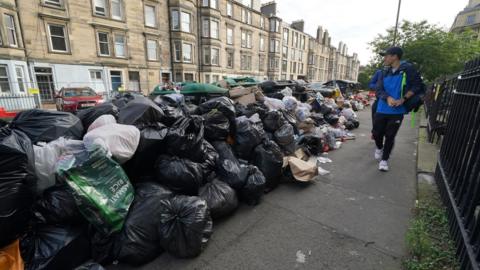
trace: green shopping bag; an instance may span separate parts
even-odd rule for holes
[[[134,190],[127,176],[119,164],[107,156],[106,152],[102,147],[97,147],[90,151],[86,150],[82,152],[64,156],[60,159],[57,165],[57,173],[63,177],[73,192],[76,203],[80,211],[85,218],[99,230],[108,234],[121,230],[129,208],[134,198]]]

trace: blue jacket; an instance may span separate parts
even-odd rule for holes
[[[403,105],[398,107],[390,107],[387,102],[387,98],[391,97],[397,100],[403,97],[407,91],[412,91],[416,94],[422,90],[422,80],[419,73],[415,69],[412,64],[402,61],[400,67],[394,73],[391,67],[383,72],[381,78],[378,80],[376,88],[376,93],[379,100],[377,109],[377,113],[388,114],[404,114],[408,112]],[[405,75],[405,86],[402,90],[402,82]]]
[[[378,69],[374,74],[369,84],[369,89],[372,90],[376,90],[376,87],[377,83],[381,76],[383,71],[380,69]]]

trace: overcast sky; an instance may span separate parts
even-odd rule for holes
[[[328,29],[332,39],[332,44],[337,47],[340,40],[347,44],[350,54],[354,52],[358,53],[362,65],[367,64],[372,56],[367,43],[373,39],[379,33],[384,33],[388,27],[394,26],[395,22],[398,0],[276,0],[279,16],[288,23],[300,19],[305,19],[305,31],[315,37],[318,24]],[[467,6],[469,0],[402,0],[402,6],[400,18],[412,21],[419,21],[424,20],[450,28],[457,13]],[[269,2],[269,0],[263,0],[262,3]]]

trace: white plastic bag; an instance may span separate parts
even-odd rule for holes
[[[280,91],[280,93],[286,97],[288,96],[292,96],[293,94],[293,90],[291,88],[287,87],[286,88]]]
[[[75,140],[68,140],[62,137],[47,144],[43,143],[44,144],[34,145],[35,163],[35,171],[37,178],[37,194],[42,194],[44,190],[50,187],[55,185],[56,178],[55,174],[56,170],[56,164],[58,160],[62,155],[75,152],[80,151],[84,148],[83,141]]]
[[[98,144],[106,147],[107,149],[118,162],[122,164],[132,158],[139,144],[140,138],[140,132],[136,126],[116,124],[109,124],[96,128],[85,135],[84,142],[88,147],[94,144]]]
[[[285,107],[288,111],[292,111],[292,112],[296,110],[298,104],[298,100],[295,97],[291,96],[285,96],[282,100],[283,104],[284,102]]]
[[[279,110],[285,110],[285,105],[282,101],[278,99],[265,97],[264,100],[264,104],[270,111]]]
[[[348,120],[356,119],[357,117],[357,116],[354,111],[350,108],[346,108],[342,110],[341,115],[345,117]]]
[[[107,115],[103,115],[96,119],[89,127],[87,131],[87,133],[97,128],[107,125],[112,124],[116,124],[117,122],[114,116],[109,114]]]

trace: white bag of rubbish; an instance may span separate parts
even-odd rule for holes
[[[298,101],[295,97],[291,96],[285,96],[282,100],[283,104],[284,103],[286,110],[294,112],[296,110],[298,103]]]
[[[104,146],[111,154],[113,158],[122,164],[132,158],[139,144],[140,138],[140,132],[138,128],[131,125],[113,124],[109,124],[93,129],[84,136],[84,142],[87,147],[89,147],[95,144]]]
[[[341,115],[345,117],[348,120],[356,119],[357,117],[356,113],[352,110],[354,109],[348,108],[344,108],[341,113]]]
[[[117,122],[114,116],[109,114],[107,115],[103,115],[96,119],[89,127],[87,131],[87,133],[97,128],[107,125],[112,124],[116,124]]]
[[[292,96],[293,94],[293,90],[291,88],[287,87],[286,88],[280,91],[280,93],[286,97],[288,96]]]
[[[312,108],[309,104],[303,103],[299,103],[295,112],[295,116],[296,116],[298,121],[302,122],[304,121],[311,116],[311,112],[310,114]]]
[[[33,145],[35,158],[35,171],[37,178],[37,194],[42,194],[44,190],[50,187],[55,185],[56,181],[56,164],[61,155],[73,153],[77,151],[82,151],[84,147],[83,141],[75,140],[69,140],[62,137],[58,139],[47,143],[40,143],[37,145]]]
[[[264,104],[270,111],[279,110],[285,110],[285,104],[282,102],[283,101],[278,99],[265,97],[264,100]]]

